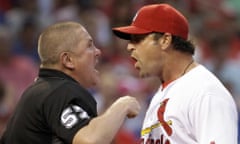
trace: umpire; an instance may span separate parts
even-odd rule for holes
[[[136,99],[130,96],[124,96],[115,101],[101,116],[97,116],[96,101],[86,89],[97,84],[99,76],[95,67],[102,52],[95,47],[92,39],[84,27],[78,23],[72,22],[60,22],[49,27],[39,36],[38,51],[41,61],[38,79],[26,90],[17,106],[16,110],[8,124],[5,132],[1,139],[1,144],[76,144],[110,144],[126,117],[134,117],[139,113],[140,107]]]

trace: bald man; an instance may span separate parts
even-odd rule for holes
[[[25,91],[20,101],[12,118],[9,123],[1,140],[1,144],[76,144],[110,144],[126,117],[133,118],[139,113],[140,106],[134,97],[127,96],[122,97],[115,101],[104,114],[97,116],[96,101],[86,89],[96,85],[99,79],[98,72],[95,67],[101,54],[100,50],[96,48],[91,37],[85,29],[79,23],[71,22],[60,22],[49,27],[39,36],[38,51],[41,62],[38,79]]]

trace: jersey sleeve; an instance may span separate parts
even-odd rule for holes
[[[91,110],[91,105],[94,105],[94,103],[89,103],[89,101],[85,99],[92,96],[84,90],[79,90],[79,88],[73,86],[65,85],[62,87],[60,87],[53,92],[46,101],[43,110],[44,115],[49,128],[50,128],[53,134],[58,140],[59,141],[63,141],[64,143],[71,144],[74,137],[78,130],[87,125],[92,118],[96,116],[96,110],[92,109]]]
[[[235,104],[231,97],[228,93],[216,91],[212,91],[206,94],[205,94],[197,99],[190,110],[192,125],[193,123],[195,134],[196,134],[196,138],[199,144],[237,144],[237,113]]]

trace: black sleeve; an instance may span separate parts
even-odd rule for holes
[[[72,143],[73,138],[77,132],[77,131],[83,127],[88,124],[91,119],[92,118],[96,116],[95,111],[95,110],[92,111],[88,108],[91,107],[92,103],[87,103],[86,98],[91,97],[93,97],[91,95],[84,90],[79,88],[80,87],[73,86],[69,84],[67,85],[65,84],[60,87],[53,92],[48,98],[45,103],[43,110],[48,126],[56,137],[65,143],[70,144]]]

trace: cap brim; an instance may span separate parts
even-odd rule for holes
[[[152,32],[150,31],[145,29],[139,28],[135,26],[131,25],[131,26],[120,27],[114,28],[112,30],[115,35],[122,39],[129,40],[131,39],[131,35],[136,34],[144,34]]]

